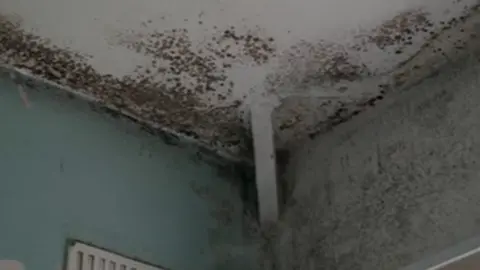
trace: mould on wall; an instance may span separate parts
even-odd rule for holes
[[[192,180],[191,187],[195,194],[210,204],[210,214],[219,224],[208,229],[208,237],[209,244],[216,254],[217,260],[217,264],[221,265],[229,263],[231,259],[244,256],[243,248],[239,249],[239,247],[245,247],[245,241],[254,241],[258,228],[257,219],[252,212],[244,207],[242,216],[235,215],[237,214],[239,209],[234,209],[239,205],[237,201],[241,199],[244,200],[246,198],[238,197],[226,197],[213,194],[209,188]],[[238,221],[238,217],[243,224],[242,228],[246,229],[238,240],[240,242],[226,244],[224,240],[232,235],[224,235],[229,231],[224,229],[236,225]],[[233,186],[233,188],[237,189],[238,185]],[[248,204],[248,201],[243,204]]]
[[[353,37],[352,43],[321,39],[313,40],[276,40],[260,27],[222,27],[207,23],[197,26],[204,30],[200,37],[190,29],[180,28],[155,30],[151,19],[142,23],[143,30],[119,30],[109,37],[110,45],[125,47],[142,56],[147,61],[122,77],[99,73],[89,64],[90,58],[64,48],[59,48],[25,30],[11,18],[2,17],[0,25],[0,56],[10,64],[94,98],[105,106],[146,123],[146,129],[166,130],[176,134],[166,141],[177,144],[176,136],[185,136],[194,139],[212,149],[220,149],[235,156],[251,158],[251,147],[248,123],[244,123],[244,108],[249,106],[246,100],[250,90],[240,81],[235,81],[233,74],[251,67],[265,68],[270,74],[265,81],[264,87],[273,99],[280,95],[283,104],[277,110],[276,129],[282,139],[281,147],[302,137],[324,131],[349,119],[382,99],[387,92],[394,88],[405,87],[405,83],[422,73],[422,66],[406,68],[416,54],[417,45],[434,38],[450,24],[433,22],[429,13],[418,9],[403,12],[375,28],[363,31]],[[394,67],[395,71],[386,75],[386,83],[383,78],[385,70],[375,70],[376,66],[367,61],[365,55],[378,51],[395,63],[407,59]],[[340,98],[333,100],[318,99],[310,96],[311,102],[298,96],[326,90],[347,97],[353,93],[357,98]],[[455,46],[460,51],[464,43],[458,41]],[[444,50],[435,52],[444,56]],[[462,16],[453,20],[462,21]]]
[[[476,184],[478,153],[474,145],[479,142],[474,130],[478,127],[475,115],[478,108],[475,87],[478,82],[478,56],[467,59],[458,59],[457,63],[445,67],[439,78],[430,79],[387,106],[389,111],[384,111],[388,118],[372,114],[365,119],[335,133],[317,140],[301,151],[294,175],[306,185],[298,189],[298,198],[305,201],[292,210],[293,215],[281,232],[283,238],[278,239],[280,254],[292,255],[291,264],[284,264],[285,269],[294,269],[298,262],[300,269],[322,269],[326,262],[332,266],[326,269],[395,269],[418,259],[411,256],[423,257],[417,252],[426,250],[427,243],[438,243],[439,237],[432,235],[428,242],[418,238],[433,230],[444,236],[456,232],[462,233],[467,230],[458,230],[457,218],[452,220],[452,213],[457,214],[459,209],[478,209],[468,207],[472,201],[456,191],[451,198],[439,192],[438,187],[444,187],[447,195],[453,190],[468,190],[474,199],[477,191],[464,183],[470,179]],[[463,205],[446,210],[443,221],[453,221],[439,229],[439,222],[425,217],[425,213],[431,212],[433,217],[438,218],[439,212],[458,198]],[[414,212],[425,205],[425,196],[441,197],[441,201],[432,203],[432,211],[424,210]],[[315,251],[331,257],[331,262],[321,257],[314,257],[318,263],[313,266],[304,258]],[[376,225],[389,223],[377,221],[388,212],[391,227],[382,230]],[[389,256],[372,257],[369,265],[364,264],[366,257],[384,254],[385,247],[394,247]],[[369,212],[370,219],[360,231],[357,221],[365,217],[363,210]],[[301,209],[315,209],[312,219],[305,221]],[[372,236],[377,236],[379,231],[389,231],[381,236],[383,243],[372,245]],[[283,243],[306,243],[307,238],[315,240],[302,247],[293,247],[292,254],[289,246]],[[464,239],[466,235],[460,235],[442,243],[447,246],[460,239]],[[352,244],[362,235],[366,236],[361,245],[352,248]],[[322,212],[330,203],[333,194],[334,210]],[[376,247],[359,257],[359,252],[371,247]],[[301,226],[307,223],[313,224],[310,229],[303,226],[295,227],[299,222]],[[347,216],[353,217],[351,222],[344,222]],[[411,239],[398,245],[406,237]],[[427,190],[418,190],[424,184]],[[311,229],[318,230],[319,234],[312,233]],[[317,245],[319,237],[324,244]],[[433,125],[425,128],[426,121]],[[413,210],[406,216],[405,210]],[[321,239],[334,235],[333,239]],[[349,229],[341,228],[348,223]],[[326,167],[317,170],[320,164]],[[412,225],[412,220],[421,220]],[[342,176],[345,181],[339,185]],[[392,258],[400,259],[392,263]],[[459,176],[466,180],[458,181]],[[468,212],[465,217],[472,216]]]
[[[223,178],[228,180],[235,192],[241,192],[237,198],[226,198],[214,196],[197,183],[192,184],[193,192],[211,203],[211,214],[219,223],[221,228],[231,226],[234,218],[232,209],[236,204],[236,199],[245,201],[244,218],[250,224],[256,223],[256,193],[250,160],[252,139],[250,133],[238,112],[239,100],[228,100],[218,97],[215,104],[204,97],[211,93],[215,95],[223,91],[227,96],[235,85],[228,79],[227,72],[231,65],[240,64],[262,65],[274,52],[271,38],[263,39],[254,35],[252,30],[239,35],[232,29],[221,31],[218,35],[211,38],[219,41],[204,50],[193,47],[185,30],[175,29],[161,33],[155,33],[133,40],[122,36],[121,44],[149,56],[151,60],[150,66],[139,67],[132,75],[119,78],[106,74],[99,74],[88,62],[88,56],[83,56],[66,49],[59,49],[40,38],[21,29],[21,25],[13,23],[10,19],[0,16],[0,57],[7,65],[28,71],[36,77],[46,79],[41,82],[20,75],[15,82],[23,85],[33,91],[51,85],[67,86],[66,90],[51,91],[66,101],[75,98],[79,94],[94,100],[90,105],[91,110],[117,118],[126,118],[138,124],[143,130],[160,138],[168,144],[185,147],[183,137],[195,138],[201,144],[194,146],[194,160],[211,165]],[[210,233],[213,246],[222,242],[222,230],[213,229]],[[230,150],[235,162],[228,162],[218,157],[218,149]],[[244,47],[238,55],[229,51],[228,43],[233,41]]]
[[[71,93],[68,89],[64,89],[47,80],[39,80],[33,79],[27,74],[18,73],[9,69],[10,68],[0,66],[0,78],[4,76],[17,85],[23,86],[26,93],[34,91],[42,91],[39,89],[44,89],[48,90],[49,94],[63,103],[67,103],[75,100],[77,103],[80,101],[91,110],[100,114],[105,115],[118,120],[124,120],[132,124],[140,130],[162,140],[165,144],[179,147],[191,150],[192,154],[192,161],[197,163],[208,164],[210,167],[215,168],[220,177],[230,180],[236,176],[246,174],[253,170],[251,160],[233,159],[225,160],[224,157],[218,155],[216,150],[201,144],[192,144],[182,136],[166,131],[161,128],[157,128],[127,114],[124,114],[101,103],[90,102],[90,101]],[[251,144],[251,136],[249,133],[240,135],[245,137],[247,144]],[[237,181],[231,180],[232,185],[238,185]]]
[[[432,96],[431,99],[426,100],[413,109],[413,113],[417,115],[422,115],[422,118],[418,119],[419,125],[428,128],[434,128],[444,123],[449,112],[449,108],[448,104],[454,99],[454,94],[442,88],[442,90]]]
[[[297,142],[302,140],[306,136],[312,138],[321,133],[327,132],[336,126],[349,120],[367,109],[376,105],[376,103],[384,99],[385,90],[380,90],[378,95],[355,100],[333,100],[317,99],[305,97],[293,97],[285,100],[275,113],[274,123],[276,123],[275,127],[283,137],[277,138],[277,145],[289,149]]]
[[[193,139],[214,149],[220,149],[233,156],[248,157],[250,147],[243,136],[248,133],[238,109],[241,101],[237,100],[225,101],[225,95],[217,96],[221,103],[216,106],[209,105],[204,99],[205,93],[210,92],[216,93],[219,87],[229,88],[226,93],[230,93],[234,83],[229,81],[225,73],[226,65],[218,65],[210,55],[203,55],[193,50],[186,31],[173,29],[165,33],[154,33],[145,41],[138,43],[123,43],[152,56],[152,64],[156,69],[140,69],[131,75],[118,78],[108,74],[99,74],[88,62],[88,56],[84,56],[72,51],[49,44],[49,42],[22,29],[20,24],[14,22],[6,16],[0,16],[0,54],[2,61],[9,65],[29,71],[34,75],[73,89],[78,93],[91,97],[101,104],[119,111],[158,129],[163,128]]]

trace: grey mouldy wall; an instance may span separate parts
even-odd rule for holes
[[[23,262],[28,270],[62,270],[66,239],[78,239],[123,254],[174,270],[187,270],[234,269],[239,261],[245,266],[252,261],[252,254],[245,244],[244,207],[239,186],[235,181],[237,176],[231,173],[219,175],[218,168],[191,158],[196,155],[191,148],[172,146],[140,129],[138,125],[122,118],[115,119],[106,114],[93,111],[87,102],[73,98],[59,90],[40,85],[25,89],[31,106],[26,108],[12,80],[1,77],[0,85],[0,259],[11,259]]]

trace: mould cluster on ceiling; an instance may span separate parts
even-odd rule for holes
[[[229,74],[233,69],[274,64],[264,83],[265,94],[275,96],[281,96],[281,106],[277,109],[275,117],[275,130],[289,142],[310,135],[316,134],[348,120],[380,101],[393,88],[402,86],[416,68],[393,74],[392,84],[379,83],[370,90],[371,95],[353,100],[326,100],[295,96],[296,94],[326,87],[335,89],[340,93],[349,93],[348,84],[380,75],[361,59],[361,53],[367,51],[372,47],[396,55],[402,55],[419,34],[427,41],[425,47],[442,31],[466,19],[470,9],[466,9],[463,15],[448,22],[433,23],[428,13],[418,9],[403,12],[374,29],[360,31],[354,38],[352,44],[341,44],[325,40],[301,40],[286,50],[279,50],[274,38],[260,30],[231,27],[225,28],[214,26],[201,43],[193,43],[188,29],[180,28],[142,33],[131,31],[118,32],[109,42],[146,56],[149,62],[136,68],[129,75],[121,77],[99,73],[89,63],[89,56],[80,54],[67,48],[59,48],[48,41],[23,29],[22,25],[5,16],[0,16],[0,59],[8,64],[95,98],[100,103],[149,124],[152,130],[158,129],[167,130],[189,137],[214,149],[220,149],[234,156],[251,157],[251,141],[248,123],[244,122],[242,112],[246,96],[238,98],[238,87]],[[460,50],[463,45],[459,43],[454,46]]]
[[[297,141],[308,136],[312,138],[319,134],[326,132],[334,127],[351,119],[384,99],[386,94],[396,89],[403,88],[431,74],[439,66],[422,66],[422,62],[415,58],[428,48],[435,54],[432,58],[448,58],[441,44],[435,44],[437,37],[442,33],[465,22],[474,11],[478,10],[478,6],[470,7],[465,6],[462,14],[447,21],[433,23],[428,13],[421,10],[412,10],[404,12],[374,29],[367,31],[361,31],[354,39],[353,44],[341,45],[322,41],[314,43],[307,43],[303,41],[286,52],[281,54],[284,64],[270,76],[267,82],[267,88],[274,92],[286,86],[286,93],[281,105],[276,110],[274,114],[274,126],[277,136],[276,141],[278,146],[282,148],[289,148]],[[368,50],[372,45],[379,49],[396,55],[403,54],[405,49],[413,45],[412,40],[421,34],[425,39],[420,50],[394,68],[392,72],[384,75],[383,71],[376,71],[371,69],[357,57],[357,53]],[[296,95],[291,90],[299,91],[310,90],[309,87],[331,87],[341,94],[350,92],[348,87],[343,86],[345,82],[349,82],[369,78],[378,78],[376,85],[368,85],[371,94],[353,99],[328,99]],[[466,39],[463,35],[458,39],[448,36],[448,42],[452,44],[455,50],[462,51],[465,46]],[[476,33],[469,33],[471,38],[475,37]],[[464,32],[464,28],[459,28],[459,32]]]
[[[413,38],[417,35],[422,33],[426,35],[435,35],[434,24],[428,17],[430,14],[420,9],[406,11],[385,22],[381,25],[370,31],[361,31],[356,35],[355,40],[356,44],[351,47],[358,51],[365,50],[369,44],[374,44],[380,49],[384,50],[390,47],[395,47],[395,53],[400,55],[402,47],[408,46],[413,44]]]
[[[293,91],[298,92],[309,88],[326,84],[332,85],[342,81],[353,81],[365,76],[369,76],[370,72],[366,66],[354,55],[349,52],[343,45],[323,40],[313,42],[301,41],[282,53],[279,59],[279,64],[277,69],[267,77],[265,87],[269,92],[274,93],[281,94],[282,89],[288,89],[287,91]]]
[[[182,94],[189,100],[202,100],[207,102],[198,102],[197,106],[213,109],[227,101],[236,109],[240,106],[243,100],[232,100],[231,96],[235,88],[235,82],[228,77],[228,72],[232,67],[240,65],[261,65],[266,63],[271,57],[275,56],[276,51],[273,38],[261,36],[259,31],[248,31],[240,34],[234,27],[224,30],[215,27],[216,34],[206,38],[200,46],[195,46],[191,40],[187,29],[181,28],[161,32],[155,31],[145,34],[141,34],[133,32],[117,33],[111,42],[147,56],[151,61],[146,65],[137,67],[134,72],[136,80],[156,82],[159,86],[159,91]],[[186,103],[184,107],[192,107]]]
[[[236,156],[250,156],[250,134],[238,109],[242,100],[227,100],[234,87],[234,82],[228,79],[227,72],[232,65],[249,63],[258,64],[264,63],[275,53],[273,38],[257,36],[253,30],[243,34],[236,34],[235,29],[219,30],[219,36],[212,36],[212,42],[204,49],[193,48],[186,29],[173,29],[161,33],[156,32],[141,38],[135,35],[133,40],[124,35],[117,41],[121,44],[151,57],[151,64],[149,68],[140,67],[130,75],[119,78],[108,74],[100,74],[88,62],[89,57],[64,48],[59,48],[48,41],[24,30],[20,24],[5,16],[0,16],[0,55],[3,62],[18,68],[25,69],[35,75],[68,87],[94,98],[99,102],[147,123],[154,123],[155,128],[161,127],[194,139],[215,149],[219,149]],[[211,99],[215,98],[217,102],[210,102],[204,98]],[[231,49],[238,45],[241,49]]]
[[[271,92],[286,96],[295,94],[302,91],[309,90],[313,87],[326,86],[332,86],[345,82],[350,82],[364,78],[378,75],[379,72],[371,68],[361,58],[359,53],[369,51],[372,45],[383,51],[389,52],[393,50],[394,54],[401,54],[405,48],[412,45],[414,37],[420,34],[426,35],[426,40],[435,34],[434,25],[428,17],[428,13],[418,9],[406,11],[385,22],[374,29],[368,30],[360,30],[354,37],[352,42],[348,44],[341,44],[325,40],[309,41],[302,40],[279,54],[279,65],[267,78],[265,87]],[[338,91],[347,91],[345,87],[339,86]]]

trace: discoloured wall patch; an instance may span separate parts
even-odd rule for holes
[[[477,147],[479,126],[477,121],[479,72],[478,57],[471,57],[442,69],[440,76],[426,80],[387,107],[382,108],[381,116],[366,117],[311,142],[296,155],[298,159],[290,172],[300,184],[295,197],[299,202],[293,207],[281,226],[281,235],[276,240],[277,254],[280,262],[285,269],[398,269],[429,254],[434,254],[458,242],[478,234],[478,185],[477,176],[479,172]],[[441,123],[430,115],[441,115]],[[449,110],[444,110],[447,103]]]
[[[208,237],[209,244],[216,256],[216,268],[221,269],[230,268],[234,265],[239,265],[236,261],[245,256],[245,244],[250,241],[256,241],[256,233],[258,229],[256,217],[253,217],[250,212],[244,212],[240,219],[243,227],[252,228],[252,230],[244,231],[239,238],[230,243],[226,243],[224,239],[231,238],[231,235],[225,235],[229,231],[224,229],[237,225],[239,218],[238,212],[243,212],[237,208],[242,203],[239,203],[240,198],[228,197],[216,195],[207,187],[200,183],[191,182],[191,187],[195,194],[204,200],[209,204],[211,209],[210,214],[219,223],[208,230]],[[234,189],[239,187],[235,184]]]
[[[428,128],[433,128],[442,124],[449,112],[448,104],[452,101],[454,97],[452,93],[444,89],[438,93],[435,94],[431,99],[427,100],[420,104],[415,108],[414,113],[420,115],[424,116],[419,120],[419,124]]]
[[[379,94],[353,100],[347,98],[344,102],[342,99],[327,100],[323,98],[305,97],[292,97],[286,98],[274,113],[274,123],[278,136],[276,139],[278,147],[283,148],[290,149],[295,146],[298,141],[302,141],[306,136],[312,138],[319,134],[327,132],[336,126],[349,120],[355,116],[374,106],[383,99],[386,93],[386,86],[379,85]]]
[[[277,115],[275,125],[278,130],[285,126],[284,132],[289,132],[287,136],[277,138],[278,145],[291,150],[297,145],[298,140],[303,142],[302,138],[308,135],[312,138],[331,130],[338,125],[347,121],[383,100],[388,99],[387,104],[392,101],[389,95],[407,91],[427,77],[436,75],[439,69],[448,64],[455,63],[471,56],[471,52],[478,52],[480,41],[479,29],[475,26],[480,25],[480,18],[477,6],[474,6],[458,17],[439,24],[443,25],[441,32],[437,34],[422,47],[421,51],[417,53],[407,62],[401,63],[398,69],[386,77],[389,79],[374,85],[378,89],[378,95],[344,101],[340,98],[336,100],[325,100],[320,99],[313,103],[311,98],[298,97],[286,99],[275,115]],[[445,123],[445,116],[450,109],[451,95],[445,95],[441,91],[436,93],[436,98],[429,99],[429,104],[418,105],[415,110],[417,115],[423,116],[413,123],[425,129],[432,129]],[[297,116],[287,125],[283,125],[282,119],[288,119],[285,115],[292,115]],[[333,111],[325,112],[326,108],[332,108]],[[443,109],[439,111],[434,109],[440,106]],[[291,186],[296,183],[287,183]],[[325,101],[325,105],[320,104]],[[347,133],[347,137],[352,135]]]

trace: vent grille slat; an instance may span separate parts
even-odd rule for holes
[[[83,252],[78,252],[76,253],[77,255],[77,268],[74,270],[82,270],[83,268],[83,259],[84,255]]]
[[[106,262],[105,258],[101,257],[103,258],[101,258],[98,260],[97,269],[94,270],[106,270],[105,267]]]
[[[137,261],[128,258],[102,249],[93,247],[82,243],[75,243],[69,248],[68,253],[67,266],[66,270],[165,270],[165,269],[153,266]]]
[[[95,270],[95,264],[96,260],[94,255],[90,254],[88,256],[88,266],[87,270]]]
[[[109,270],[116,270],[116,263],[114,261],[110,261],[109,265],[109,267],[110,265]]]
[[[81,268],[78,270],[90,270],[89,267],[88,254],[84,253],[83,252],[82,261]]]

